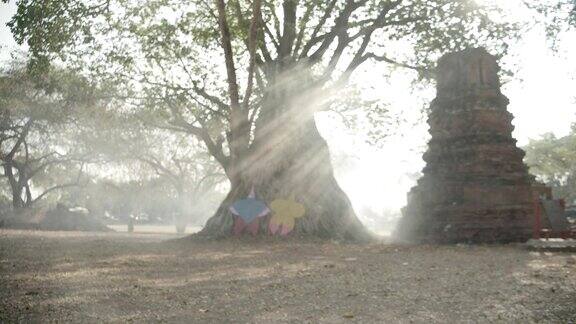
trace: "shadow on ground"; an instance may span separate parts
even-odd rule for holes
[[[344,245],[333,243],[261,242],[230,241],[216,242],[192,242],[188,240],[167,240],[175,236],[143,234],[18,231],[3,229],[0,233],[0,321],[124,322],[128,321],[293,323],[386,322],[576,322],[576,254],[530,252],[518,245],[502,246],[438,246]]]

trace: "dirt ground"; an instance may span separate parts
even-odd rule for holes
[[[130,322],[247,323],[418,323],[515,322],[576,323],[576,254],[531,252],[518,245],[502,246],[434,246],[354,245],[320,242],[315,243],[230,241],[218,242],[193,242],[188,239],[174,241],[175,235],[0,230],[0,322]]]

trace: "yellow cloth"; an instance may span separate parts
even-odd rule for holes
[[[270,205],[270,207],[273,212],[270,222],[270,224],[276,227],[282,225],[282,233],[287,233],[293,230],[295,223],[295,219],[303,217],[305,213],[305,206],[293,200],[279,199],[275,199]]]

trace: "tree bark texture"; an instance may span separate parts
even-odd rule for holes
[[[234,202],[247,197],[253,191],[256,198],[264,202],[269,206],[271,202],[277,199],[289,199],[293,196],[297,203],[304,205],[306,211],[304,217],[297,219],[292,235],[328,238],[357,241],[369,240],[370,236],[356,216],[349,200],[338,184],[334,176],[327,144],[318,131],[314,118],[314,112],[322,102],[317,92],[307,87],[306,73],[292,69],[279,75],[268,88],[264,98],[262,110],[256,121],[250,150],[238,160],[231,184],[231,189],[213,217],[209,219],[200,235],[215,237],[231,236],[234,223],[234,218],[229,208]],[[259,235],[269,235],[268,226],[270,216],[260,219]]]

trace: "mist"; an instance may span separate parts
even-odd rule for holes
[[[289,323],[464,323],[468,322],[571,323],[576,321],[576,125],[575,102],[576,76],[576,0],[326,0],[213,0],[38,0],[1,1],[0,5],[0,323],[38,322]]]

